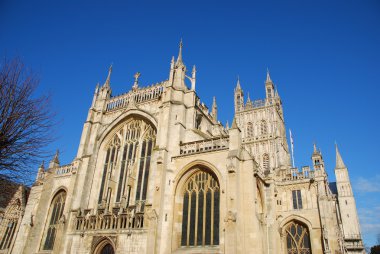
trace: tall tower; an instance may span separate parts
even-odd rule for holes
[[[238,127],[242,130],[243,144],[248,151],[254,156],[256,161],[260,164],[263,171],[273,170],[272,169],[290,165],[290,156],[286,136],[285,122],[283,117],[282,104],[280,97],[275,89],[275,85],[272,81],[268,70],[265,83],[266,98],[261,100],[256,100],[252,101],[248,98],[246,105],[244,105],[243,91],[242,91],[239,79],[235,91],[235,118],[237,121]]]
[[[355,201],[352,190],[347,167],[345,165],[338,149],[338,147],[336,144],[336,161],[335,172],[339,206],[340,212],[343,231],[344,243],[344,247],[348,253],[364,253],[364,249],[361,236],[360,229],[356,207]]]

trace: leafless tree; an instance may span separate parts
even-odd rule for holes
[[[2,61],[0,68],[0,179],[23,182],[33,179],[34,175],[30,177],[30,172],[35,172],[35,165],[47,156],[46,146],[51,143],[53,135],[52,128],[55,123],[54,119],[56,115],[51,111],[49,95],[37,95],[36,90],[39,84],[39,80],[36,74],[26,68],[20,59],[16,59],[8,60],[6,59]]]

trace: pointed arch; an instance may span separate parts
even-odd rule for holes
[[[98,239],[94,245],[93,249],[91,253],[96,254],[115,254],[116,252],[116,247],[114,242],[108,237],[100,237],[102,238]]]
[[[217,173],[207,166],[193,162],[183,169],[187,169],[176,177],[177,183],[175,197],[175,204],[173,229],[174,231],[173,236],[175,240],[173,243],[173,248],[186,247],[202,247],[206,246],[219,245],[220,231],[220,211],[221,193],[220,178],[217,177]]]
[[[50,207],[48,212],[47,223],[45,226],[45,231],[44,235],[43,240],[42,250],[53,250],[56,236],[59,228],[60,220],[63,214],[64,209],[66,200],[66,196],[67,192],[63,189],[61,189],[56,192],[51,202]]]
[[[109,210],[114,201],[119,206],[128,207],[130,203],[134,202],[138,211],[143,213],[147,195],[150,166],[150,162],[155,144],[157,130],[155,125],[145,117],[137,114],[129,114],[111,128],[109,133],[102,138],[102,143],[99,150],[100,154],[98,168],[100,171],[100,180],[98,202],[100,208]]]
[[[286,253],[289,254],[311,254],[312,252],[311,248],[310,233],[308,228],[307,225],[297,220],[293,220],[286,224],[286,225],[284,229],[285,230],[286,248]]]

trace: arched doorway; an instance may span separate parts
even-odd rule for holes
[[[286,240],[287,254],[309,254],[313,253],[311,251],[310,236],[307,226],[297,221],[291,221],[286,227],[285,231],[286,233]]]

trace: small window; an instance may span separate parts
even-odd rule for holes
[[[267,135],[268,131],[267,128],[267,124],[265,120],[262,120],[260,125],[261,135]]]
[[[254,135],[253,125],[250,121],[247,125],[247,137],[253,137]]]
[[[293,208],[296,209],[302,209],[302,200],[301,191],[299,190],[293,190],[292,192],[293,204]]]

